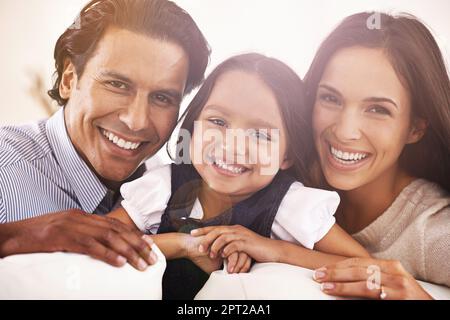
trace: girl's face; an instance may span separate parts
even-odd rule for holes
[[[256,75],[241,71],[227,71],[218,78],[195,124],[190,153],[194,167],[210,188],[219,193],[236,197],[247,197],[268,185],[272,180],[280,168],[285,169],[289,167],[290,163],[286,158],[286,148],[287,144],[285,130],[277,101],[271,89]]]
[[[352,47],[339,50],[330,60],[319,83],[313,114],[314,138],[320,159],[321,167],[327,181],[332,187],[342,190],[351,190],[365,185],[380,178],[384,179],[393,176],[396,172],[399,157],[405,144],[417,142],[424,132],[413,126],[411,119],[411,104],[407,90],[404,88],[383,50],[360,47]]]

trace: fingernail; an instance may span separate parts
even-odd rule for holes
[[[322,283],[321,285],[321,289],[322,291],[333,290],[335,287],[336,286],[332,283]]]
[[[200,253],[203,253],[204,251],[204,249],[202,245],[199,245],[198,249]]]
[[[323,279],[326,275],[326,268],[320,268],[316,270],[315,271],[313,275],[314,280],[316,280]]]
[[[144,271],[148,266],[148,265],[143,259],[139,259],[138,262],[138,269],[142,271]]]
[[[194,235],[198,233],[198,230],[196,229],[192,229],[194,230],[191,230],[190,234],[191,232],[191,235]]]
[[[215,256],[213,252],[210,253],[210,257],[212,260]]]
[[[151,250],[149,257],[150,255],[150,259],[152,263],[152,264],[156,263],[158,259],[157,255],[152,251]]]
[[[127,259],[126,258],[122,256],[118,256],[116,260],[118,264],[123,265],[127,262]]]

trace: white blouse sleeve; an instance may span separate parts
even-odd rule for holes
[[[340,202],[338,193],[319,189],[305,187],[299,182],[293,183],[283,199],[280,205],[273,223],[271,237],[277,239],[285,240],[299,244],[309,249],[313,249],[315,243],[324,237],[335,223],[335,219],[334,214]]]
[[[123,200],[121,204],[135,224],[142,232],[147,232],[156,233],[161,221],[161,217],[165,210],[171,195],[171,169],[170,165],[164,165],[146,172],[141,178],[122,185],[120,190]]]

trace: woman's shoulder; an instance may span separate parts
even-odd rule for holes
[[[400,203],[404,202],[419,214],[425,211],[431,211],[430,213],[442,211],[442,210],[446,211],[450,210],[450,194],[436,183],[432,182],[428,180],[419,178],[414,180],[407,186],[403,190],[399,196],[398,199]]]

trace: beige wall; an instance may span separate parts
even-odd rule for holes
[[[377,9],[392,11],[408,11],[420,17],[433,29],[445,51],[446,59],[450,61],[450,21],[449,17],[450,1],[446,0],[427,1],[423,0],[347,0],[343,1],[323,0],[316,1],[282,0],[178,0],[177,2],[193,16],[209,41],[213,50],[211,65],[209,70],[220,61],[233,54],[246,51],[257,51],[280,58],[289,64],[303,76],[319,43],[324,37],[343,17],[358,11]],[[84,0],[0,0],[0,41],[1,45],[0,58],[0,125],[31,121],[47,116],[38,101],[30,93],[30,88],[34,85],[33,76],[36,72],[43,78],[46,89],[50,87],[53,68],[53,46],[61,32],[70,25],[85,2]],[[40,94],[45,95],[43,88]]]

